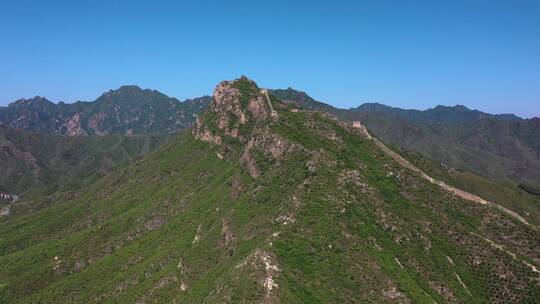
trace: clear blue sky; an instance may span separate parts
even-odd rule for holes
[[[511,112],[527,117],[540,115],[540,1],[474,1],[264,1],[48,1],[0,0],[0,106],[21,97],[44,96],[54,101],[92,100],[107,90],[125,84],[136,84],[145,88],[153,88],[180,99],[209,94],[219,80],[232,79],[244,74],[255,80],[262,86],[272,88],[294,87],[305,91],[317,99],[342,107],[352,107],[368,101],[375,101],[394,106],[423,109],[439,104],[451,105],[460,104],[494,113]]]

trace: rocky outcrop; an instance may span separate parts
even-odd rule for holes
[[[68,121],[64,124],[65,130],[65,131],[61,133],[67,134],[69,136],[87,135],[89,133],[82,128],[81,121],[81,113],[75,113],[72,117],[67,120]],[[63,128],[60,129],[63,130]]]
[[[204,123],[202,119],[199,116],[196,121],[196,123],[192,131],[193,135],[199,140],[213,144],[220,145],[222,141],[220,136],[216,135],[214,135]]]
[[[266,106],[266,102],[263,97],[264,96],[257,96],[257,97],[249,101],[248,108],[248,109],[254,118],[255,120],[260,121],[264,120],[268,118],[268,111]]]
[[[269,125],[277,119],[277,113],[274,108],[270,97],[266,89],[261,89],[252,81],[243,77],[234,81],[223,81],[216,86],[209,109],[198,118],[192,132],[197,139],[216,145],[221,145],[225,142],[224,138],[228,137],[233,139],[241,145],[240,160],[254,179],[261,175],[261,171],[253,154],[254,147],[266,156],[275,159],[281,158],[291,145],[283,138],[272,132]]]
[[[246,114],[241,105],[240,100],[240,91],[232,86],[232,82],[223,81],[217,85],[214,91],[212,102],[206,114],[201,117],[198,117],[192,131],[193,135],[200,140],[214,144],[221,145],[222,140],[220,136],[227,136],[236,138],[240,138],[238,128],[247,122]],[[211,131],[211,128],[218,130]]]
[[[220,119],[223,115],[232,114],[239,120],[240,124],[245,124],[247,120],[246,115],[242,107],[239,99],[241,94],[239,90],[233,87],[233,83],[226,81],[222,81],[224,82],[219,83],[214,92],[213,101],[210,105],[210,111],[212,111],[220,114]]]

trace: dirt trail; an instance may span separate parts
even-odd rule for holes
[[[478,196],[454,187],[449,185],[442,181],[437,180],[429,176],[424,172],[420,169],[412,164],[407,160],[389,148],[382,142],[378,139],[372,136],[366,131],[364,132],[365,126],[361,132],[363,133],[367,133],[367,138],[372,139],[385,153],[404,167],[409,169],[420,174],[423,178],[427,180],[431,183],[437,185],[456,196],[466,200],[471,201],[499,209],[503,212],[525,224],[526,225],[530,225],[524,218],[515,212],[495,203],[486,200]]]

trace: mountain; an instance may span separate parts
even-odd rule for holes
[[[400,149],[419,152],[447,166],[476,173],[492,179],[501,180],[509,179],[540,189],[540,118],[522,119],[511,114],[493,115],[470,109],[460,105],[452,107],[439,106],[425,111],[399,109],[375,103],[364,104],[354,109],[339,109],[317,101],[302,92],[290,88],[286,90],[274,90],[273,92],[277,97],[304,108],[328,112],[348,121],[358,120],[363,122],[376,136]]]
[[[190,126],[194,123],[196,113],[207,107],[211,97],[206,96],[181,102],[155,90],[142,89],[136,86],[123,86],[116,90],[112,90],[103,94],[94,101],[90,102],[78,102],[70,104],[61,103],[55,104],[42,97],[35,97],[31,99],[21,99],[11,103],[8,107],[0,108],[0,123],[13,128],[45,133],[50,133],[73,136],[78,135],[138,134],[155,133],[172,133]]]
[[[355,117],[365,122],[368,127],[380,138],[405,150],[410,150],[419,152],[446,165],[457,169],[471,171],[489,178],[500,180],[508,179],[538,187],[540,183],[540,152],[537,141],[538,137],[538,123],[534,120],[527,120],[515,122],[510,122],[486,119],[473,123],[457,125],[443,124],[429,124],[417,123],[382,114],[364,113]]]
[[[290,87],[286,89],[279,89],[271,90],[272,94],[285,101],[293,103],[298,106],[306,109],[322,111],[344,115],[343,113],[348,113],[352,116],[354,112],[367,113],[378,113],[404,119],[408,121],[435,124],[465,124],[472,123],[484,120],[495,120],[509,122],[520,122],[525,120],[513,114],[490,114],[476,110],[472,110],[463,105],[447,106],[439,105],[433,108],[425,110],[404,109],[388,106],[378,103],[365,103],[355,108],[347,109],[340,109],[314,99],[304,92]]]
[[[217,86],[209,109],[200,115],[191,132],[182,133],[143,159],[102,178],[75,197],[55,202],[46,208],[17,215],[22,203],[12,203],[13,215],[4,218],[0,226],[0,300],[7,303],[388,303],[534,303],[540,296],[540,254],[538,227],[510,210],[437,180],[371,135],[361,124],[352,125],[329,114],[295,108],[243,77],[237,80],[222,82]]]
[[[528,189],[540,189],[540,147],[538,119],[523,119],[511,114],[495,115],[469,109],[461,105],[452,107],[440,106],[423,111],[398,109],[375,103],[367,103],[352,109],[339,109],[315,100],[304,92],[290,88],[283,90],[269,90],[274,96],[303,108],[327,112],[349,121],[360,120],[377,136],[401,149],[419,152],[447,166],[469,171],[497,180],[510,179],[522,184]],[[84,135],[170,133],[189,127],[194,123],[196,114],[207,107],[211,98],[206,96],[181,102],[154,90],[143,90],[135,86],[124,86],[116,90],[105,93],[94,102],[79,102],[72,104],[55,104],[39,96],[29,100],[21,99],[0,110],[0,122],[12,127],[41,132],[68,135]]]
[[[114,167],[130,162],[149,153],[167,140],[167,136],[157,135],[123,136],[79,136],[67,137],[58,135],[29,132],[10,128],[0,125],[0,167],[2,171],[0,178],[0,191],[20,195],[29,191],[42,195],[43,194],[74,189],[91,182],[112,171]]]
[[[391,107],[377,103],[364,103],[358,107],[350,110],[355,111],[373,113],[382,113],[393,116],[403,118],[409,121],[426,123],[441,124],[465,124],[477,122],[484,119],[492,119],[510,122],[518,121],[522,121],[523,119],[512,114],[499,114],[495,115],[486,113],[476,110],[472,110],[462,105],[450,106],[445,106],[439,105],[434,108],[422,111],[420,110],[414,110]]]
[[[360,120],[379,138],[403,150],[419,152],[447,166],[476,173],[495,180],[512,180],[522,184],[527,189],[531,188],[535,193],[540,187],[540,158],[539,119],[523,119],[511,114],[495,115],[469,109],[460,105],[452,107],[440,106],[423,111],[398,109],[375,103],[367,103],[352,109],[339,109],[315,100],[304,92],[290,88],[283,90],[270,90],[272,95],[305,109],[323,111],[349,121]],[[107,92],[93,102],[79,102],[72,104],[55,104],[39,96],[29,100],[21,99],[0,110],[0,122],[6,125],[27,130],[66,135],[89,134],[101,135],[118,134],[172,133],[190,126],[194,123],[196,114],[207,107],[211,98],[207,96],[181,102],[154,90],[143,90],[135,86],[124,86],[116,90]]]
[[[271,94],[284,101],[291,102],[297,106],[309,110],[323,111],[334,114],[339,112],[339,109],[324,103],[317,101],[311,97],[305,92],[296,90],[290,87],[286,89],[276,89],[270,90]]]

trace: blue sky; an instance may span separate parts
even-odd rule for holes
[[[93,100],[103,92],[124,84],[136,84],[145,88],[152,88],[181,99],[210,94],[218,81],[235,78],[243,74],[257,81],[260,86],[272,88],[294,87],[305,91],[317,99],[342,107],[353,107],[365,102],[378,102],[399,107],[425,109],[439,104],[450,105],[459,104],[493,113],[513,112],[525,117],[540,116],[540,1],[264,1],[12,1],[0,0],[0,106],[21,97],[44,96],[54,101]]]

